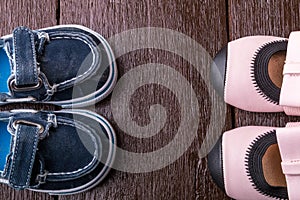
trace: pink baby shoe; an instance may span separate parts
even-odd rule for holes
[[[211,69],[211,77],[216,90],[224,94],[225,102],[241,109],[254,112],[284,112],[288,115],[300,115],[300,86],[300,53],[299,49],[300,43],[300,32],[291,32],[289,39],[270,36],[251,36],[238,39],[228,43],[215,57]]]

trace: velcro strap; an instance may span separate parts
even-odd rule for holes
[[[29,29],[25,27],[17,27],[13,32],[14,59],[15,63],[15,85],[21,87],[19,86],[37,85],[38,83],[38,71],[37,67],[36,54],[34,38],[34,33]]]
[[[289,199],[298,199],[300,195],[299,184],[300,186],[300,147],[299,149],[300,141],[300,126],[288,126],[290,127],[282,128],[278,128],[276,131],[277,139],[281,157],[282,161],[282,169],[284,174],[285,174],[288,190]]]
[[[11,169],[9,177],[9,184],[13,187],[19,189],[29,188],[31,176],[32,171],[38,144],[39,138],[39,127],[29,125],[17,124],[14,138],[13,153],[12,158]]]

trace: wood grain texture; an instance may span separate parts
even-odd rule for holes
[[[284,37],[288,37],[289,33],[295,30],[299,30],[300,26],[299,21],[299,0],[286,0],[278,1],[274,0],[262,1],[257,1],[229,0],[229,30],[230,40],[233,40],[242,37],[250,35],[271,35]]]
[[[0,4],[1,13],[0,18],[1,23],[0,30],[0,35],[4,35],[12,33],[13,29],[18,26],[27,26],[33,29],[41,28],[56,25],[57,21],[56,17],[58,5],[58,1],[56,0],[35,1],[31,0],[20,0],[16,1],[12,0],[2,0]]]
[[[15,1],[13,0],[3,0],[0,4],[0,8],[1,12],[0,19],[1,23],[0,30],[0,35],[6,35],[12,33],[13,29],[18,26],[27,26],[33,29],[56,25],[57,23],[56,14],[58,6],[57,0],[34,1],[22,0]],[[50,200],[55,198],[49,195],[35,192],[27,191],[17,191],[6,186],[1,183],[0,190],[0,199],[9,199],[20,200],[29,199]],[[12,105],[0,108],[2,110],[8,110],[14,108],[25,108],[29,107],[25,105]],[[40,106],[38,108],[47,109],[47,106]]]
[[[173,163],[159,170],[153,172],[132,174],[114,170],[109,174],[105,181],[92,190],[76,195],[59,197],[60,200],[99,199],[227,199],[225,195],[214,185],[209,175],[205,159],[200,159],[199,154],[200,147],[206,133],[210,118],[208,113],[211,108],[211,102],[215,100],[209,98],[205,82],[195,68],[188,62],[176,54],[163,50],[147,48],[129,52],[117,58],[117,62],[121,77],[137,66],[148,63],[160,63],[170,66],[182,75],[191,85],[196,94],[199,105],[200,122],[197,133],[198,137],[181,157]],[[108,39],[118,33],[136,28],[147,27],[158,27],[170,29],[185,34],[200,44],[213,56],[227,41],[226,18],[226,2],[221,0],[216,1],[204,0],[200,1],[180,0],[172,0],[168,1],[152,0],[133,1],[125,0],[105,0],[101,1],[93,0],[78,1],[72,0],[63,0],[61,4],[60,24],[71,23],[82,24],[98,32]],[[135,91],[131,98],[131,118],[141,126],[149,124],[149,109],[151,105],[160,104],[166,109],[167,119],[163,129],[153,137],[142,139],[132,137],[120,129],[114,119],[110,105],[110,97],[96,105],[96,111],[107,118],[116,130],[119,147],[128,151],[142,153],[155,151],[167,145],[174,137],[181,120],[180,114],[181,106],[173,92],[166,87],[156,84],[147,84]],[[231,115],[229,110],[225,129],[231,128]],[[114,51],[118,51],[123,46],[113,45]],[[188,50],[190,54],[194,53],[192,48]],[[170,38],[164,37],[162,43]],[[205,58],[198,57],[200,61]],[[209,70],[208,65],[204,70]],[[148,39],[151,40],[151,34]]]
[[[5,23],[1,24],[0,35],[10,34],[15,26],[26,25],[32,28],[40,28],[60,24],[74,23],[84,25],[100,33],[106,38],[110,38],[116,34],[132,29],[144,27],[160,27],[180,32],[188,36],[204,47],[212,57],[227,43],[228,39],[232,40],[249,35],[271,35],[287,37],[292,30],[299,30],[300,26],[299,0],[268,1],[244,0],[220,0],[215,1],[211,0],[192,1],[188,0],[170,0],[166,1],[154,0],[105,0],[101,1],[95,0],[48,0],[44,1],[22,0],[17,1],[3,0],[0,4],[1,11],[0,20]],[[162,50],[147,48],[129,52],[117,58],[117,62],[121,76],[138,66],[149,63],[159,63],[170,66],[182,75],[191,85],[198,98],[200,118],[199,128],[197,133],[198,137],[181,157],[173,163],[162,169],[152,172],[134,174],[113,170],[103,182],[92,190],[80,194],[69,196],[52,197],[48,195],[24,191],[16,191],[5,186],[1,186],[0,199],[71,199],[75,200],[84,199],[229,199],[214,184],[210,178],[205,159],[200,159],[199,150],[205,137],[210,119],[209,113],[213,99],[208,96],[207,85],[193,65],[174,53]],[[111,107],[111,96],[96,105],[96,112],[106,117],[116,129],[119,147],[131,152],[145,153],[157,150],[167,145],[175,136],[181,120],[181,106],[176,96],[172,91],[165,87],[157,84],[148,84],[141,87],[132,95],[130,108],[132,120],[141,126],[147,125],[150,121],[149,110],[152,105],[159,104],[165,108],[168,117],[162,131],[150,138],[140,139],[129,135],[120,128],[114,119]],[[289,121],[299,121],[300,117],[288,117],[281,113],[252,113],[235,109],[231,112],[232,107],[228,107],[226,123],[223,130],[232,129],[232,123],[236,127],[250,125],[283,126]],[[56,109],[51,106],[21,104],[23,105],[11,105],[0,109],[24,108],[31,107],[39,109]],[[113,45],[114,51],[125,47]],[[170,38],[162,38],[162,42],[166,41]],[[194,49],[188,49],[192,55]],[[149,35],[149,40],[153,39]]]

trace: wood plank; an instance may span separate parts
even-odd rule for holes
[[[11,0],[2,0],[0,4],[0,9],[2,14],[0,16],[0,21],[2,22],[0,28],[0,35],[10,34],[15,27],[23,25],[31,28],[32,29],[42,28],[44,27],[56,25],[57,21],[56,19],[56,15],[58,4],[57,0],[34,1],[22,0],[17,1]],[[27,191],[17,191],[2,184],[1,183],[0,190],[0,199],[12,199],[19,200],[30,199],[35,200],[33,199],[49,200],[54,198],[49,195],[35,192]],[[2,110],[14,108],[27,107],[24,105],[13,105],[9,106],[0,108]]]
[[[300,30],[300,21],[299,0],[293,0],[277,1],[273,0],[265,1],[257,1],[253,0],[249,1],[235,0],[229,0],[229,17],[230,21],[229,26],[229,30],[230,40],[231,40],[250,35],[271,35],[283,37],[288,37],[290,32],[296,30]],[[289,117],[281,113],[253,113],[235,109],[235,126],[257,125],[258,126],[285,126],[286,123],[290,121],[299,121],[300,118],[296,117]]]
[[[299,13],[299,0],[291,0],[275,1],[277,0],[260,1],[250,0],[252,1],[233,0],[229,0],[229,35],[231,40],[250,35],[271,35],[284,37],[288,37],[289,33],[295,30],[299,30],[300,26],[299,22],[300,18]]]
[[[0,35],[4,35],[12,33],[13,29],[18,26],[27,26],[33,29],[41,28],[56,25],[57,23],[56,14],[58,6],[58,0],[46,0],[42,2],[38,1],[18,0],[20,1],[6,0],[2,0],[0,4],[0,8],[2,13],[0,16],[0,21],[2,22],[0,28]]]
[[[198,100],[200,121],[197,133],[198,137],[181,157],[173,163],[159,170],[146,173],[129,173],[113,170],[109,175],[106,180],[94,189],[77,195],[59,197],[59,199],[150,199],[226,199],[225,195],[214,185],[208,173],[205,159],[200,158],[199,153],[201,144],[206,134],[210,120],[209,112],[212,106],[210,101],[215,101],[214,97],[209,98],[206,84],[194,66],[178,55],[164,50],[146,48],[132,51],[118,57],[117,62],[121,77],[139,65],[150,63],[160,63],[170,66],[182,75],[192,86]],[[93,0],[78,1],[72,0],[61,1],[61,11],[60,20],[61,24],[71,23],[82,24],[98,32],[107,38],[112,38],[115,34],[135,28],[148,27],[160,27],[180,32],[191,38],[204,47],[213,56],[227,42],[226,19],[226,8],[225,1],[220,0],[216,1],[200,1],[178,0],[163,1],[155,0],[137,0],[133,1],[125,0],[105,0],[101,1]],[[130,106],[132,119],[141,126],[150,124],[149,107],[154,104],[159,104],[165,107],[167,114],[166,123],[161,131],[153,137],[141,139],[131,136],[121,130],[113,116],[111,106],[111,96],[102,102],[96,105],[96,111],[107,118],[112,124],[116,130],[118,139],[118,146],[130,152],[151,152],[166,146],[175,136],[181,120],[180,112],[181,108],[178,100],[172,91],[165,87],[157,84],[147,84],[137,89],[131,98]],[[114,52],[121,52],[130,47],[113,45]],[[229,129],[231,125],[231,118],[230,111],[228,111],[225,129]],[[160,41],[167,43],[171,38],[163,37]],[[205,58],[199,55],[199,62],[205,62]],[[187,54],[193,54],[194,49],[187,49]],[[154,35],[148,35],[148,40],[155,39]],[[163,120],[163,116],[153,114],[157,118]],[[173,41],[172,45],[177,46],[179,41]],[[209,65],[204,68],[207,73]],[[132,35],[133,41],[136,36]]]

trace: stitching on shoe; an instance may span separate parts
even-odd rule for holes
[[[266,43],[259,47],[254,54],[252,60],[250,70],[252,82],[254,85],[255,89],[257,92],[259,94],[266,100],[271,103],[278,105],[279,104],[280,88],[279,88],[273,84],[269,77],[268,70],[268,66],[269,58],[275,53],[283,50],[287,50],[286,46],[288,41],[283,39]]]
[[[77,121],[75,125],[73,122],[73,121],[68,120],[65,118],[61,117],[57,117],[57,123],[61,125],[65,125],[74,127],[79,128],[84,131],[87,131],[88,133],[92,139],[95,146],[95,150],[94,153],[93,158],[90,163],[82,168],[80,168],[74,171],[70,172],[60,172],[48,173],[48,176],[65,175],[70,175],[78,173],[85,170],[86,169],[90,167],[94,163],[97,158],[98,147],[96,141],[96,140],[93,134],[92,135],[90,131],[88,131],[84,125],[78,122]]]
[[[28,28],[24,27],[19,27],[13,32],[17,33],[23,30],[30,34],[31,49],[33,53],[32,59],[33,61],[33,65],[37,66],[36,59],[36,55],[34,43],[34,36],[33,34]],[[15,58],[15,70],[13,71],[16,71],[16,80],[19,76],[19,71],[17,67],[16,67],[19,63],[18,53],[17,53],[19,49],[18,48],[15,48],[15,54],[14,52]],[[35,67],[34,68],[34,79],[37,80],[38,78],[37,71]],[[16,35],[14,35],[13,40],[14,46],[16,47]]]
[[[29,183],[31,176],[30,177],[31,170],[33,166],[33,161],[35,158],[35,153],[33,152],[31,152],[31,155],[29,171],[27,173],[27,178],[25,184],[25,186],[21,186],[14,184],[10,182],[10,183],[13,187],[22,188],[26,188],[29,184]],[[15,147],[15,152],[14,152],[12,160],[14,160],[16,159],[15,155],[16,156],[18,152],[19,144],[17,141],[19,140],[19,134],[16,134],[15,141],[16,146]],[[12,167],[12,172],[9,177],[9,181],[11,179],[14,174],[15,170],[14,171],[15,165],[14,161]],[[39,137],[35,136],[34,141],[34,146],[37,146],[38,138]],[[16,132],[20,132],[21,130],[21,126],[18,126],[18,130],[17,128]]]
[[[260,135],[254,139],[248,147],[246,152],[245,159],[245,164],[246,174],[252,186],[256,191],[265,196],[271,197],[277,199],[287,199],[288,195],[287,192],[287,188],[281,187],[273,187],[269,185],[266,181],[264,177],[262,166],[262,158],[265,152],[270,145],[277,143],[276,130],[266,132]]]
[[[77,33],[77,36],[50,36],[51,40],[60,39],[74,39],[79,40],[83,42],[88,45],[91,50],[93,56],[93,60],[91,65],[89,69],[82,74],[80,74],[80,75],[68,80],[66,80],[60,83],[56,83],[57,87],[58,87],[57,90],[60,91],[60,87],[62,87],[70,83],[71,82],[75,81],[80,78],[86,76],[86,75],[91,73],[96,67],[96,54],[97,54],[95,50],[97,47],[96,43],[95,45],[94,43],[95,47],[94,49],[92,45],[92,43],[88,42],[81,37]]]
[[[91,138],[93,142],[95,149],[93,156],[93,159],[85,166],[74,171],[70,172],[59,172],[49,173],[48,176],[67,175],[71,175],[82,172],[94,164],[98,157],[98,153],[99,149],[96,141],[97,140],[93,134],[92,135],[91,130],[88,130],[88,127],[78,121],[75,124],[73,121],[63,117],[58,117],[57,115],[57,123],[60,125],[72,126],[73,127],[79,128],[84,131],[88,133]],[[13,147],[15,143],[14,141],[11,145],[13,145],[11,151],[17,154],[18,150],[18,147],[13,148]],[[8,170],[11,161],[7,162],[6,161],[5,169]],[[7,159],[8,161],[11,157],[10,153],[7,157]],[[12,171],[15,167],[13,163],[12,169]],[[7,130],[11,133],[12,130],[10,129]],[[5,118],[6,119],[8,120],[11,118]],[[34,144],[36,144],[37,141],[36,140]],[[15,138],[19,136],[14,136]],[[12,135],[15,135],[13,132]],[[4,169],[3,173],[4,175],[4,171],[5,171]],[[13,174],[10,175],[10,176],[11,177]],[[14,159],[14,155],[13,158],[11,159]],[[16,185],[11,184],[14,186]],[[1,119],[5,119],[3,118],[1,118]],[[20,130],[15,130],[18,131]]]

